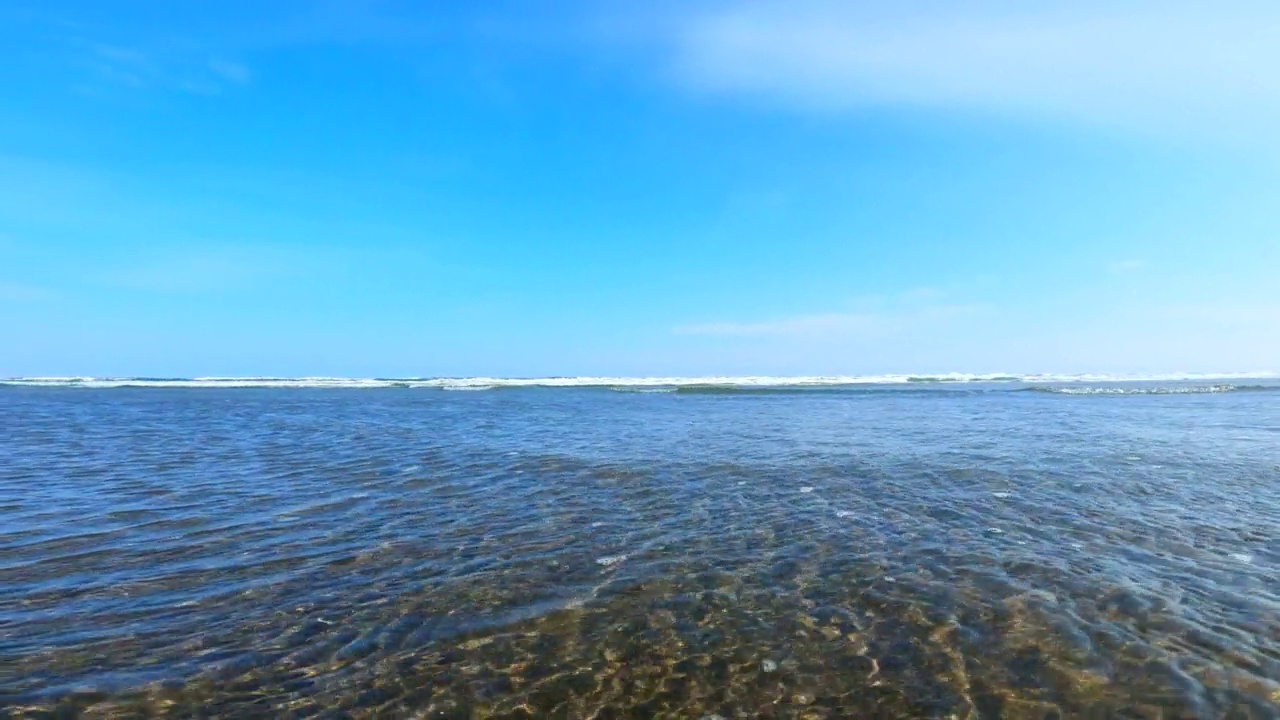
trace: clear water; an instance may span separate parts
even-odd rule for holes
[[[678,392],[617,392],[608,388],[512,388],[462,393],[433,389],[0,387],[0,717],[76,711],[89,716],[188,715],[382,717],[1280,717],[1280,383],[1231,386],[1163,382],[1039,387],[1014,382],[732,390],[688,387]]]

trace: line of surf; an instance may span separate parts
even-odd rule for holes
[[[140,377],[26,377],[0,379],[0,385],[35,387],[119,388],[124,387],[169,388],[342,388],[365,389],[388,388],[490,389],[526,387],[562,388],[566,387],[645,388],[788,388],[889,385],[995,384],[1090,384],[1259,380],[1280,378],[1280,374],[1272,372],[1246,373],[1177,373],[1146,375],[1068,374],[965,374],[961,373],[816,376],[699,376],[631,377],[592,376],[519,378],[501,377],[444,377],[422,378],[253,377],[146,378]]]
[[[1063,385],[1052,386],[1046,385],[1033,385],[1022,389],[1027,391],[1053,394],[1082,396],[1091,395],[1116,396],[1135,395],[1166,395],[1215,394],[1241,392],[1270,392],[1280,391],[1280,385],[1237,385],[1230,382],[1210,385],[1179,385],[1145,386],[1103,385],[1087,385],[1083,386]]]

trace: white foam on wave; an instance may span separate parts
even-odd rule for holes
[[[1194,394],[1212,394],[1232,392],[1241,389],[1233,384],[1227,384],[1142,387],[1107,386],[1093,386],[1075,387],[1069,386],[1047,387],[1040,387],[1034,388],[1045,392],[1068,395],[1171,395]]]
[[[977,383],[1073,385],[1136,382],[1174,382],[1256,380],[1280,378],[1280,373],[1270,372],[1246,373],[1177,373],[1154,375],[1058,374],[966,374],[962,373],[811,376],[690,376],[634,377],[595,376],[520,378],[480,377],[458,378],[208,377],[166,379],[123,377],[25,377],[0,379],[0,385],[96,388],[140,387],[173,388],[428,388],[455,390],[482,390],[516,387],[597,387],[636,392],[669,392],[680,387],[819,387],[873,385],[921,385]],[[1052,390],[1080,394],[1140,392],[1144,389],[1080,387],[1065,387]],[[1207,387],[1230,388],[1226,384]]]

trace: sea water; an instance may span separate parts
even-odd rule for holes
[[[68,711],[99,717],[160,715],[451,717],[1280,717],[1280,380],[1167,376],[1123,381],[1094,376],[888,376],[879,378],[216,379],[54,378],[9,381],[0,386],[0,715]]]

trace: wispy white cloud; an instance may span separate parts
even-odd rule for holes
[[[244,84],[249,82],[252,76],[248,68],[244,65],[240,63],[228,60],[215,58],[208,61],[208,69],[217,76],[227,81],[237,84]]]
[[[858,302],[860,309],[853,311],[805,314],[751,321],[723,321],[687,324],[676,327],[673,331],[679,335],[807,339],[816,340],[843,340],[879,336],[906,331],[916,331],[925,325],[978,315],[990,311],[992,307],[983,303],[950,304],[938,302],[944,295],[939,291],[923,289],[904,293],[892,298],[867,298]]]
[[[108,286],[139,291],[164,294],[202,294],[243,289],[280,276],[288,272],[291,266],[290,255],[282,250],[259,246],[202,245],[162,250],[133,258],[129,263],[106,269],[100,275],[100,282]]]
[[[1144,371],[1250,372],[1255,371],[1280,371],[1280,305],[1272,298],[1261,297],[1249,302],[1241,298],[1160,303],[1114,303],[1097,315],[1041,325],[1028,325],[1019,345],[1008,352],[1020,354],[1027,366],[1074,368],[1081,372]]]
[[[1207,323],[1220,327],[1242,327],[1250,329],[1280,345],[1280,304],[1263,300],[1253,303],[1209,303],[1175,306],[1163,309],[1166,319]]]
[[[752,322],[717,322],[685,325],[676,328],[675,333],[683,335],[697,335],[743,337],[753,337],[859,333],[884,329],[886,318],[880,315],[856,313],[819,313]]]
[[[925,304],[908,308],[889,302],[875,309],[782,317],[759,321],[711,323],[682,326],[675,331],[690,348],[713,348],[704,362],[728,364],[740,372],[756,372],[761,367],[778,374],[834,374],[869,372],[1167,372],[1280,371],[1280,306],[1273,297],[1261,297],[1249,302],[1239,298],[1203,302],[1147,303],[1122,297],[1079,315],[1058,303],[1032,308],[975,304]]]
[[[1275,140],[1280,130],[1280,54],[1280,4],[1255,0],[1219,4],[1137,1],[1120,3],[1054,1],[1032,4],[1001,2],[953,3],[937,1],[902,3],[797,1],[733,2],[686,18],[673,32],[675,69],[681,80],[700,90],[747,95],[795,109],[837,111],[873,107],[943,108],[1098,125],[1146,133],[1207,136],[1254,144]]]
[[[1116,275],[1124,275],[1133,273],[1143,269],[1146,265],[1145,261],[1138,259],[1124,259],[1111,262],[1106,266],[1106,270],[1109,274]]]
[[[211,55],[199,46],[181,44],[159,47],[132,46],[75,40],[72,44],[81,58],[80,63],[90,74],[78,82],[76,89],[86,94],[98,94],[109,88],[174,90],[205,95],[217,94],[229,86],[244,85],[252,81],[252,73],[246,65],[217,55]]]
[[[37,302],[51,300],[58,297],[58,293],[51,289],[29,284],[0,281],[0,301],[19,303]]]

